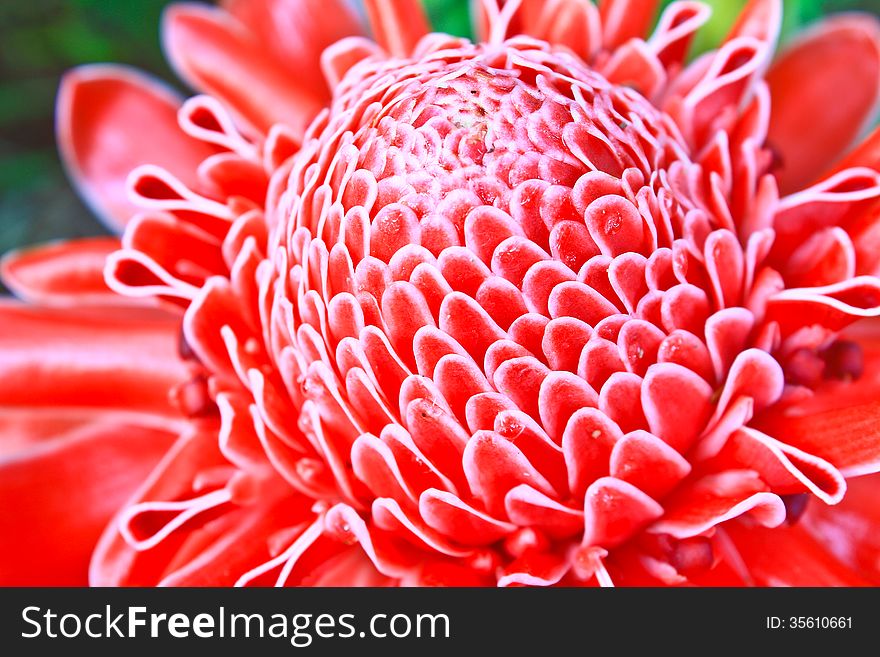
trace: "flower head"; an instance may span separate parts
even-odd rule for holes
[[[877,317],[880,303],[876,241],[880,187],[875,136],[839,162],[875,108],[880,90],[880,27],[868,16],[831,18],[772,60],[780,21],[780,1],[753,0],[720,48],[689,62],[688,44],[709,13],[696,1],[670,4],[649,38],[654,2],[565,0],[476,3],[477,42],[430,32],[419,1],[366,0],[371,41],[342,1],[229,1],[222,10],[180,4],[167,11],[166,48],[182,76],[207,93],[180,103],[150,82],[118,69],[94,68],[70,73],[59,97],[59,138],[67,162],[85,197],[125,235],[14,254],[3,270],[12,288],[42,307],[6,305],[0,317],[29,346],[39,334],[52,346],[76,344],[80,353],[41,349],[36,385],[52,415],[23,420],[26,447],[37,434],[60,436],[12,468],[27,483],[37,468],[81,467],[112,495],[86,494],[60,528],[88,548],[97,528],[119,505],[90,562],[94,584],[384,585],[835,584],[880,581],[871,477],[845,481],[880,469]],[[8,387],[1,398],[11,405],[35,391]],[[161,455],[165,454],[131,499],[120,500]],[[50,494],[40,516],[68,508]]]

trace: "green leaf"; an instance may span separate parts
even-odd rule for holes
[[[446,33],[471,39],[473,38],[468,0],[424,0],[425,5],[434,31]]]

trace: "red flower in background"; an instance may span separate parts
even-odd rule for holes
[[[674,2],[646,37],[658,2],[648,0],[480,2],[476,7],[478,43],[432,33],[417,0],[366,0],[371,40],[343,0],[231,0],[221,9],[179,4],[167,12],[162,35],[181,77],[206,93],[182,102],[154,82],[123,68],[103,66],[74,70],[63,82],[58,105],[59,145],[84,198],[124,236],[74,241],[8,255],[3,279],[23,300],[0,307],[0,557],[4,584],[84,584],[113,585],[341,585],[880,584],[880,482],[870,474],[880,469],[880,332],[870,318],[880,315],[880,135],[840,160],[874,115],[880,91],[880,26],[872,17],[851,15],[823,21],[772,60],[781,17],[780,1],[753,0],[719,49],[687,62],[688,43],[709,14],[699,2]]]

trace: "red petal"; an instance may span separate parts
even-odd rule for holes
[[[319,98],[321,93],[301,84],[260,45],[260,40],[241,23],[225,12],[200,5],[173,4],[164,16],[163,40],[170,59],[181,75],[195,86],[223,100],[252,131],[265,135],[275,123],[284,123],[300,135],[321,108]]]
[[[799,404],[765,414],[755,425],[765,432],[788,444],[828,461],[849,477],[880,471],[880,402],[875,399],[861,400],[853,399],[835,385],[826,390],[820,388],[814,396]]]
[[[57,101],[57,140],[61,154],[70,175],[83,197],[97,214],[112,228],[121,229],[136,210],[127,197],[126,182],[128,174],[139,165],[153,164],[167,169],[189,186],[197,186],[196,170],[201,162],[216,151],[184,134],[178,126],[177,111],[180,103],[176,96],[158,82],[139,72],[120,66],[96,65],[76,69],[63,77]]]
[[[841,503],[833,507],[822,505],[810,505],[801,521],[806,529],[833,554],[860,574],[871,578],[875,585],[880,584],[880,508],[877,502],[880,495],[880,476],[875,475],[849,479],[846,495]]]
[[[782,22],[783,6],[782,0],[750,0],[740,13],[726,40],[729,41],[735,38],[746,36],[755,38],[767,42],[773,46],[778,38]]]
[[[159,311],[149,310],[63,310],[37,309],[7,303],[0,305],[0,399],[6,405],[42,408],[53,407],[97,408],[176,417],[180,414],[169,400],[169,392],[178,384],[190,378],[185,365],[178,355],[179,319]]]
[[[319,587],[384,587],[393,585],[395,581],[380,574],[362,550],[354,547],[339,554],[323,560],[301,581],[300,586]]]
[[[626,540],[647,523],[663,515],[663,508],[653,499],[631,484],[612,477],[603,477],[592,483],[586,491],[584,517],[585,532],[583,544],[587,546],[613,547]]]
[[[767,317],[779,322],[783,335],[786,336],[802,327],[816,324],[836,332],[863,318],[872,318],[880,316],[880,280],[872,276],[859,276],[828,286],[812,288],[793,288],[784,290],[770,297],[767,306]]]
[[[792,253],[785,271],[787,284],[791,287],[818,287],[839,283],[855,276],[857,264],[857,252],[852,240],[846,231],[837,226],[816,233]]]
[[[431,527],[427,525],[417,513],[405,511],[396,500],[388,498],[374,499],[371,509],[371,517],[374,524],[378,527],[406,540],[419,548],[457,558],[471,555],[473,551],[456,546],[449,538],[440,534]]]
[[[661,499],[690,473],[691,466],[677,451],[652,434],[642,431],[636,431],[625,436],[614,445],[610,459],[610,472],[612,476],[632,484],[655,499]]]
[[[104,282],[104,267],[107,256],[120,248],[120,240],[110,237],[96,237],[49,244],[7,253],[0,263],[0,276],[6,286],[20,298],[36,304],[53,306],[112,305],[125,305],[140,304],[144,302],[122,296],[110,290]]]
[[[474,546],[489,545],[516,529],[515,525],[498,520],[466,504],[453,494],[429,488],[422,494],[419,501],[419,511],[427,524],[464,545]]]
[[[6,565],[0,571],[0,583],[4,586],[84,586],[87,581],[88,565],[94,546],[110,518],[124,503],[138,484],[143,481],[174,440],[173,434],[141,427],[110,424],[93,424],[62,439],[54,440],[19,456],[10,457],[0,461],[0,561]]]
[[[381,440],[369,434],[363,434],[354,443],[351,450],[352,467],[356,476],[365,483],[373,494],[378,497],[388,497],[413,503],[417,501],[416,493],[410,489],[401,473],[391,448]]]
[[[526,484],[522,484],[510,490],[505,498],[505,505],[509,518],[521,526],[537,528],[554,538],[559,539],[567,538],[576,534],[582,530],[584,521],[582,511],[570,508],[547,496]]]
[[[418,40],[430,32],[430,26],[421,0],[365,0],[365,6],[376,41],[392,56],[403,57],[410,55]]]
[[[686,451],[704,428],[712,412],[710,401],[713,392],[710,386],[694,372],[673,363],[663,363],[651,366],[644,380],[641,393],[642,405],[652,433],[662,439],[679,452]],[[686,404],[680,402],[684,399],[688,400]]]
[[[504,511],[504,497],[510,489],[520,484],[526,483],[536,487],[546,494],[554,495],[552,487],[540,473],[532,466],[524,455],[514,444],[493,432],[483,431],[477,433],[470,439],[462,457],[465,472],[471,489],[486,505],[490,512],[498,514]]]
[[[601,21],[598,10],[592,2],[583,2],[579,0],[563,0],[556,4],[549,4],[542,0],[525,0],[519,27],[522,32],[554,44],[568,47],[577,53],[584,61],[589,61],[594,53],[601,45]]]
[[[160,580],[192,529],[198,527],[197,523],[175,533],[157,546],[143,552],[138,552],[125,541],[118,528],[123,514],[131,505],[142,502],[170,501],[193,498],[193,485],[197,474],[228,464],[218,450],[216,430],[211,428],[201,431],[192,431],[183,435],[168,449],[161,462],[129,501],[129,505],[119,513],[112,523],[106,528],[95,549],[89,571],[89,584],[95,586],[153,586]],[[300,523],[302,519],[294,519],[292,524]]]
[[[632,38],[645,38],[654,18],[659,4],[659,0],[602,0],[599,4],[600,14],[603,26],[603,40],[605,48],[611,50]]]
[[[798,189],[817,177],[839,158],[873,118],[880,94],[880,25],[876,19],[867,15],[851,15],[827,19],[798,39],[773,65],[767,77],[773,99],[768,140],[782,155],[782,168],[777,174],[783,192]]]
[[[158,584],[163,587],[174,586],[233,586],[240,576],[270,559],[269,540],[254,540],[255,536],[271,536],[308,513],[313,503],[308,497],[286,498],[279,503],[265,502],[237,509],[204,526],[194,530],[180,548],[167,572]]]
[[[729,468],[747,468],[755,471],[772,490],[780,494],[794,494],[809,491],[828,504],[835,504],[841,500],[846,490],[846,484],[841,474],[830,463],[810,453],[787,444],[748,427],[744,427],[735,432],[719,455],[717,463],[722,463]]]
[[[867,585],[866,581],[848,568],[827,551],[801,525],[771,529],[730,522],[724,529],[733,541],[740,556],[754,583],[763,586],[850,586]]]
[[[559,581],[571,567],[568,560],[560,555],[543,553],[527,553],[515,561],[506,568],[503,576],[498,579],[498,587],[505,587],[513,585],[530,586],[551,586]]]
[[[36,446],[71,435],[93,425],[117,420],[124,421],[124,414],[115,415],[104,409],[46,409],[41,412],[34,412],[33,408],[11,407],[0,407],[0,460],[23,453]],[[156,422],[157,428],[177,429],[173,422]]]
[[[366,523],[353,508],[344,504],[337,504],[327,512],[326,520],[327,530],[336,535],[345,542],[350,543],[356,541],[360,543],[361,547],[379,572],[390,577],[402,577],[417,569],[420,560],[418,556],[413,547],[390,534]]]
[[[761,524],[767,526],[777,526],[785,520],[786,512],[784,504],[778,496],[768,492],[766,486],[755,473],[747,470],[735,470],[720,474],[706,476],[679,487],[670,499],[663,501],[666,511],[662,519],[651,527],[650,532],[667,533],[681,539],[698,535],[725,521],[749,512],[751,516]]]
[[[229,12],[249,28],[258,39],[262,47],[290,72],[296,76],[298,83],[322,98],[329,98],[327,84],[320,72],[321,55],[325,49],[343,38],[359,34],[361,30],[358,20],[349,3],[342,0],[323,0],[319,3],[299,0],[226,0],[224,5]]]
[[[826,177],[830,177],[835,174],[850,168],[865,167],[880,171],[880,127],[873,130],[862,142],[841,160],[827,173]]]

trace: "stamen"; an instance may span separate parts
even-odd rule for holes
[[[810,495],[806,493],[786,495],[780,496],[786,509],[786,523],[789,525],[795,525],[803,515],[807,508],[810,499]]]
[[[862,349],[857,343],[844,340],[838,340],[820,354],[821,358],[825,361],[824,378],[829,379],[847,381],[857,380],[862,376],[864,369],[864,361]]]

